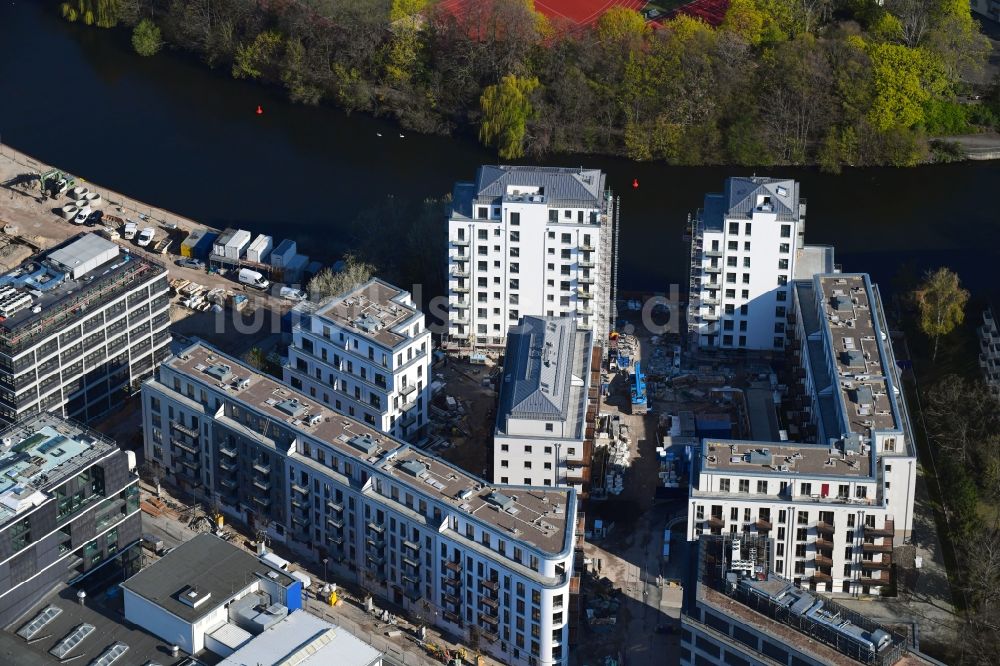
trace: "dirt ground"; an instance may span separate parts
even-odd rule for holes
[[[433,405],[447,413],[444,417],[439,414],[431,418],[437,429],[437,434],[448,442],[450,446],[438,448],[436,452],[447,460],[470,472],[491,480],[493,472],[493,432],[495,424],[497,392],[490,386],[483,386],[483,380],[489,378],[495,367],[491,365],[473,365],[449,356],[447,363],[434,369],[435,380],[444,380],[446,388],[435,398]],[[445,396],[454,398],[459,404],[461,414],[448,408]]]

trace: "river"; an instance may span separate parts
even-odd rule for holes
[[[336,109],[293,106],[278,91],[231,79],[225,71],[213,71],[188,56],[167,52],[145,59],[134,55],[125,32],[108,33],[62,21],[55,2],[4,1],[0,15],[0,141],[119,192],[217,227],[232,225],[297,240],[302,251],[329,262],[351,246],[355,215],[389,195],[413,202],[447,193],[455,180],[471,180],[478,165],[496,161],[495,155],[468,139],[408,134],[402,139],[395,125],[360,115],[347,116]],[[802,168],[674,167],[596,156],[563,155],[546,159],[546,164],[597,167],[609,173],[609,183],[621,197],[620,288],[657,291],[687,278],[687,250],[681,239],[687,215],[698,207],[705,191],[719,191],[726,175],[758,174],[797,178],[808,201],[806,236],[808,243],[834,244],[844,271],[868,271],[888,290],[900,266],[908,261],[917,272],[944,264],[957,270],[964,282],[981,295],[994,287],[1000,258],[1000,207],[992,197],[1000,186],[1000,163],[979,162],[914,168],[849,170],[837,177]]]

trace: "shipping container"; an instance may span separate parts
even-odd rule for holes
[[[293,257],[297,256],[297,247],[295,242],[289,239],[284,239],[277,247],[273,249],[270,255],[270,264],[276,268],[284,268]]]
[[[259,263],[266,263],[270,254],[273,245],[271,236],[261,234],[254,239],[247,248],[246,253],[246,257],[247,261]]]
[[[231,228],[226,228],[213,242],[212,254],[217,256],[224,257],[225,255],[225,247],[232,239],[238,230]]]
[[[229,241],[225,245],[225,258],[232,260],[239,260],[244,254],[248,245],[250,244],[252,237],[251,232],[244,230],[239,230],[234,233]]]
[[[181,246],[181,256],[196,259],[205,260],[212,251],[213,242],[219,237],[217,233],[208,229],[200,228],[192,231],[184,241]]]
[[[304,276],[305,270],[309,262],[308,256],[296,254],[283,268],[282,279],[286,284],[300,284]]]

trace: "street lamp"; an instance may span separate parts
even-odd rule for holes
[[[324,565],[324,584],[328,584],[329,583],[328,576],[328,569],[327,567],[329,559],[330,558],[324,557],[322,561]]]

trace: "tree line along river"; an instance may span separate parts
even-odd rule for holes
[[[479,164],[496,162],[496,156],[468,138],[405,134],[390,123],[329,108],[294,106],[281,93],[232,79],[188,57],[167,52],[146,60],[133,54],[126,33],[107,34],[62,20],[50,5],[22,2],[0,6],[0,141],[99,184],[216,227],[232,225],[298,241],[303,252],[330,262],[353,246],[356,216],[390,197],[407,203],[447,194],[455,180],[472,179]],[[967,162],[907,169],[850,169],[836,176],[804,168],[759,168],[757,174],[797,178],[808,203],[806,239],[811,244],[833,244],[844,271],[868,271],[887,291],[904,262],[917,272],[941,265],[951,266],[978,296],[993,289],[1000,252],[999,162]],[[688,249],[682,238],[688,214],[699,208],[704,192],[720,190],[725,177],[755,171],[741,167],[677,167],[598,156],[563,155],[546,158],[547,165],[600,167],[621,199],[619,287],[624,290],[666,290],[671,283],[686,283]]]

